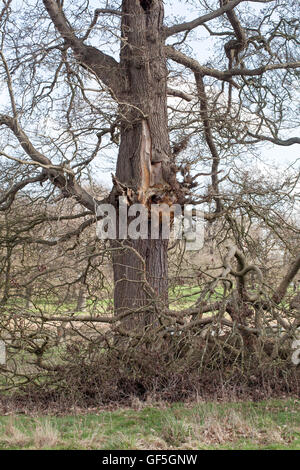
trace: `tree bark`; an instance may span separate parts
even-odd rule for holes
[[[140,240],[125,241],[123,250],[118,250],[113,259],[114,267],[114,281],[115,285],[114,294],[114,306],[116,314],[124,314],[123,326],[126,326],[130,331],[142,329],[148,325],[156,323],[158,313],[166,307],[168,299],[168,268],[167,251],[168,241],[160,239],[154,240]]]

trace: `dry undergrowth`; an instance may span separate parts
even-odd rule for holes
[[[220,409],[213,408],[203,414],[203,410],[193,413],[189,420],[186,418],[177,420],[175,416],[167,417],[162,430],[162,435],[156,439],[151,439],[152,448],[163,449],[168,449],[173,448],[180,449],[196,449],[200,447],[235,443],[238,441],[248,440],[259,445],[273,443],[284,443],[285,440],[284,431],[274,424],[269,422],[262,426],[258,426],[258,420],[249,416],[245,416],[240,412],[233,410],[227,410],[224,414],[220,412]],[[149,444],[148,440],[141,440],[138,444],[140,449],[146,449]]]
[[[37,424],[34,430],[33,435],[33,444],[35,449],[49,448],[56,447],[60,443],[61,437],[60,433],[57,428],[53,426],[49,420]]]
[[[14,417],[10,417],[9,421],[4,430],[1,434],[0,443],[5,445],[8,447],[16,447],[21,449],[29,446],[36,449],[49,448],[56,447],[60,442],[60,433],[57,428],[52,425],[49,420],[42,422],[35,423],[30,431],[30,432],[20,429],[20,425],[16,423],[16,419]]]
[[[236,441],[240,439],[249,439],[253,442],[261,443],[264,442],[282,442],[283,440],[279,431],[272,425],[267,427],[259,428],[258,424],[254,418],[248,416],[245,418],[241,413],[234,410],[227,410],[224,414],[220,415],[220,411],[216,409],[212,409],[211,413],[204,415],[202,423],[199,415],[195,415],[193,425],[194,436],[201,442],[208,444],[223,444]]]
[[[151,449],[155,450],[178,449],[200,449],[205,447],[232,446],[250,442],[258,447],[274,443],[282,445],[292,442],[291,433],[300,431],[291,426],[288,431],[285,426],[279,426],[273,421],[260,415],[256,415],[247,411],[213,405],[207,409],[200,406],[192,410],[187,414],[179,409],[175,409],[171,411],[166,410],[161,425],[154,429],[143,432],[143,428],[136,434],[129,430],[125,431],[110,432],[101,424],[94,424],[87,429],[83,421],[74,427],[72,435],[64,433],[64,429],[59,429],[56,423],[47,418],[40,421],[32,417],[32,423],[26,428],[14,417],[10,417],[8,423],[0,429],[0,448],[14,448],[43,449],[66,448],[97,449],[105,448],[116,449]]]
[[[16,425],[14,417],[10,416],[7,424],[4,429],[5,430],[1,429],[1,439],[2,443],[8,447],[15,447],[22,448],[28,445],[30,441],[30,437],[22,430]]]
[[[35,421],[25,430],[17,421],[15,417],[10,416],[9,421],[5,426],[0,427],[1,436],[0,437],[0,443],[1,447],[9,448],[28,449],[51,449],[59,447],[62,448],[72,446],[72,448],[95,449],[100,448],[105,440],[100,428],[93,429],[89,435],[83,438],[82,435],[83,430],[79,428],[75,430],[73,438],[65,438],[56,425],[48,419],[41,422]]]

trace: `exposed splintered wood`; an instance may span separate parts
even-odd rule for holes
[[[163,161],[153,161],[152,158],[153,153],[152,150],[152,142],[150,128],[147,121],[143,119],[142,126],[140,153],[141,181],[138,190],[138,201],[150,208],[152,204],[156,204],[159,206],[162,204],[166,204],[170,206],[176,202],[176,197],[171,186],[168,181],[165,180],[163,170]]]
[[[167,184],[163,177],[162,168],[162,162],[152,162],[152,140],[149,125],[147,121],[143,120],[141,125],[142,127],[141,135],[140,156],[141,180],[138,192],[138,200],[144,204],[147,204],[153,195],[157,193],[157,190],[166,190]]]
[[[143,198],[150,186],[151,170],[151,152],[152,144],[150,131],[149,126],[146,120],[142,120],[142,124],[141,142],[140,151],[141,176],[141,182],[140,189],[143,196],[141,197]]]

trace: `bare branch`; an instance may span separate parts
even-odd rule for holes
[[[300,60],[295,62],[280,63],[274,64],[269,64],[253,69],[239,68],[233,69],[226,71],[223,73],[224,77],[224,79],[235,76],[255,76],[262,75],[264,72],[272,70],[289,69],[295,69],[300,68]]]
[[[277,289],[273,297],[273,301],[277,304],[279,304],[282,300],[286,294],[289,285],[295,277],[298,272],[300,268],[300,254],[298,254],[298,255],[288,271],[280,284]]]
[[[40,182],[41,183],[47,179],[46,173],[42,172],[41,174],[35,177],[29,178],[28,178],[13,185],[11,189],[5,193],[5,195],[1,198],[0,199],[0,205],[4,203],[6,200],[6,204],[0,207],[0,211],[4,211],[8,209],[11,205],[13,202],[18,191],[22,189],[26,186],[30,184],[32,184],[36,182]]]
[[[210,150],[212,157],[212,165],[211,172],[212,188],[214,193],[213,195],[216,205],[216,213],[220,213],[222,209],[222,204],[219,195],[218,171],[219,167],[220,159],[218,151],[213,138],[208,110],[207,96],[205,90],[205,88],[202,75],[196,72],[195,77],[199,100],[200,100],[200,110],[203,123],[206,142]]]
[[[165,46],[165,51],[168,58],[173,60],[176,62],[189,68],[194,72],[198,72],[203,76],[210,76],[218,79],[227,81],[237,88],[240,88],[236,83],[232,81],[230,76],[224,72],[222,72],[216,69],[212,69],[208,67],[200,65],[198,61],[186,55],[180,51],[178,51],[171,46]]]
[[[75,181],[75,178],[70,169],[62,167],[58,170],[47,157],[42,154],[33,146],[28,137],[18,124],[17,120],[6,115],[0,115],[0,125],[6,125],[14,134],[19,141],[26,154],[31,157],[33,161],[39,164],[46,169],[47,174],[53,185],[60,189],[65,197],[75,197],[77,201],[90,210],[94,212],[98,201],[97,201]]]
[[[113,15],[122,16],[122,12],[117,10],[109,9],[96,9],[94,13],[94,16],[92,21],[90,25],[87,30],[87,31],[82,40],[86,40],[89,36],[92,30],[96,24],[99,16],[101,14],[109,14]]]
[[[189,102],[193,100],[193,96],[180,90],[176,89],[175,89],[168,87],[167,89],[167,93],[168,95],[181,98]]]
[[[83,40],[78,38],[67,20],[61,7],[55,0],[43,0],[44,5],[55,27],[62,37],[71,48],[79,62],[90,70],[106,85],[113,90],[114,94],[118,95],[120,90],[121,76],[118,62],[110,56],[102,52],[95,47],[83,44]]]
[[[290,146],[294,144],[300,144],[300,138],[298,137],[292,137],[288,139],[284,140],[280,139],[277,137],[271,137],[258,134],[254,134],[249,131],[247,131],[247,134],[254,138],[259,140],[262,141],[269,141],[277,145],[284,146]]]
[[[294,62],[271,64],[264,65],[255,69],[238,68],[222,71],[215,69],[210,68],[202,65],[196,60],[175,49],[171,46],[166,46],[165,51],[168,58],[173,60],[178,63],[187,67],[194,71],[199,73],[203,76],[209,76],[214,77],[220,80],[227,81],[237,88],[239,87],[232,79],[233,76],[253,76],[262,75],[264,72],[272,70],[289,69],[293,69],[300,68],[300,61]]]
[[[203,25],[203,24],[216,18],[231,10],[239,4],[246,0],[231,0],[226,4],[214,11],[210,13],[197,18],[191,21],[182,23],[180,24],[174,25],[165,29],[165,36],[168,37],[175,34],[185,31],[189,31],[199,26]],[[275,0],[249,0],[251,1],[261,3],[268,3]]]

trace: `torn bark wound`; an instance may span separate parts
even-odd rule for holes
[[[149,125],[146,120],[142,120],[142,129],[141,140],[140,155],[141,173],[142,173],[140,189],[142,191],[142,195],[146,193],[150,186],[151,170],[152,143]]]
[[[152,196],[157,193],[157,190],[163,190],[167,184],[163,177],[162,170],[162,162],[152,162],[152,143],[151,134],[148,122],[146,120],[142,120],[141,126],[142,126],[141,136],[140,155],[141,179],[140,185],[138,191],[138,200],[146,206]],[[162,200],[161,202],[169,202]]]

